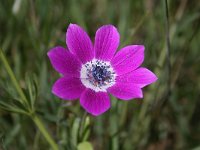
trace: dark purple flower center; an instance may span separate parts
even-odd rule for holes
[[[93,60],[88,62],[82,66],[81,73],[81,80],[84,85],[88,88],[90,88],[96,91],[96,92],[103,91],[107,91],[105,90],[115,84],[115,79],[116,75],[110,63],[110,62],[103,61],[101,60],[93,59]]]
[[[91,64],[87,64],[86,66],[87,70],[87,75],[90,82],[92,84],[99,87],[105,85],[106,85],[112,82],[114,77],[113,77],[114,72],[111,72],[111,66],[104,62],[100,61],[94,61],[96,62],[91,62]]]
[[[106,69],[110,66],[96,65],[91,66],[93,67],[91,71],[93,78],[96,84],[97,83],[98,85],[102,85],[106,83],[106,80],[108,83],[110,78],[111,80],[111,72]]]

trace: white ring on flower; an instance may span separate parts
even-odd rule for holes
[[[110,62],[94,59],[82,65],[80,73],[80,78],[83,85],[87,88],[89,88],[95,91],[96,92],[106,92],[106,90],[110,87],[111,87],[115,84],[116,74],[110,63]],[[97,72],[97,74],[94,78],[94,74],[96,73],[94,69],[98,67],[102,67],[105,69],[100,69],[100,71],[104,71],[106,72],[101,74]],[[107,79],[103,80],[104,81],[94,79],[100,76],[101,77],[101,75],[105,75],[106,74]],[[99,78],[101,79],[103,78]]]

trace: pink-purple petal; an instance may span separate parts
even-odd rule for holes
[[[55,70],[64,75],[79,77],[80,75],[81,64],[79,60],[72,54],[64,48],[59,46],[51,49],[47,54],[49,58],[51,63]]]
[[[118,47],[120,39],[120,36],[116,28],[112,25],[105,25],[101,27],[97,30],[95,37],[95,42],[94,46],[95,52],[95,58],[102,60],[106,60],[107,61],[111,59],[114,55]]]
[[[125,83],[120,81],[116,81],[118,82],[113,86],[108,89],[108,92],[115,96],[116,97],[123,100],[130,100],[136,98],[143,98],[143,94],[141,89],[137,84],[129,83]]]
[[[150,84],[156,81],[157,79],[156,75],[152,72],[146,68],[140,67],[133,71],[119,76],[117,78],[119,82],[128,83],[132,83],[137,85],[142,88],[145,86]]]
[[[113,67],[117,74],[117,75],[121,75],[129,72],[134,70],[139,67],[142,63],[144,59],[144,49],[145,49],[143,45],[131,45],[123,48],[117,53],[111,61],[111,63]]]
[[[103,113],[109,109],[111,104],[110,103],[110,99],[107,93],[105,92],[96,92],[90,89],[86,89],[82,94],[80,99],[80,103],[85,110],[89,113],[95,116],[101,115]]]
[[[151,84],[157,80],[157,76],[152,72],[146,68],[140,67],[142,68],[139,68],[135,70],[131,73],[131,79],[132,77],[131,81],[136,84],[140,85],[140,87],[143,87],[147,85]]]
[[[87,33],[79,26],[75,24],[70,24],[67,30],[66,37],[66,42],[70,52],[71,52],[77,56],[81,61],[83,63],[87,63],[85,62],[89,61],[94,58],[94,52],[92,43]]]
[[[52,93],[59,97],[60,98],[67,100],[71,100],[75,99],[80,98],[81,94],[85,89],[85,88],[82,84],[79,78],[67,77],[63,77],[59,79],[54,83],[52,90]]]

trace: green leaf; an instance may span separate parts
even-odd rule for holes
[[[34,107],[35,101],[38,95],[38,83],[36,75],[31,75],[27,73],[26,76],[26,82],[27,88],[28,88],[26,92],[27,92],[29,102],[31,106],[31,107],[33,111]]]
[[[79,128],[80,122],[80,118],[76,118],[73,123],[72,130],[71,131],[72,139],[71,137],[73,145],[76,146],[77,145],[78,135]]]
[[[90,118],[88,115],[85,120],[84,128],[83,130],[83,134],[82,137],[83,135],[82,141],[86,141],[89,137],[90,133]]]

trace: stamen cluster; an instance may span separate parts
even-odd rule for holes
[[[103,61],[94,59],[94,60],[88,62],[82,66],[81,73],[81,77],[83,84],[90,88],[95,89],[97,90],[95,91],[104,91],[109,87],[115,82],[115,76],[116,76],[114,71],[110,64],[110,63]]]

